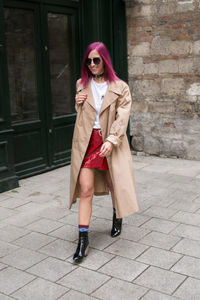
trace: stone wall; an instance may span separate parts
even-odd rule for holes
[[[129,83],[133,98],[130,126],[130,133],[132,137],[132,146],[135,151],[153,155],[200,160],[200,0],[133,0],[126,2],[127,26],[128,59]]]

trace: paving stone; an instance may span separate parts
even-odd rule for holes
[[[183,255],[178,254],[168,251],[161,249],[150,247],[147,251],[137,258],[137,261],[139,261],[147,264],[156,266],[162,268],[166,269],[170,269],[182,256]]]
[[[0,205],[3,207],[13,209],[25,204],[31,201],[30,200],[28,197],[28,199],[26,198],[19,199],[8,197],[10,198],[5,199],[7,200],[1,201]]]
[[[58,299],[61,300],[94,300],[97,298],[91,297],[89,296],[79,292],[72,290],[70,290],[70,291],[65,294],[65,295]]]
[[[198,214],[191,213],[187,212],[180,211],[178,212],[172,217],[171,216],[171,220],[177,221],[177,222],[186,224],[195,225],[199,226],[200,224],[200,218]]]
[[[26,248],[34,250],[37,250],[43,246],[55,240],[55,238],[39,233],[33,232],[31,232],[31,233],[21,238],[20,238],[14,242],[17,245]]]
[[[142,263],[137,262],[130,259],[125,258],[121,257],[117,257],[113,259],[101,268],[98,271],[116,278],[124,280],[131,281],[134,279],[145,270],[148,266]]]
[[[70,214],[69,210],[58,207],[54,207],[56,206],[52,207],[49,207],[39,212],[39,216],[43,217],[44,218],[55,220],[59,220],[64,217]]]
[[[113,278],[105,284],[92,294],[92,296],[97,297],[97,299],[110,300],[122,299],[131,300],[138,300],[146,293],[147,289],[143,287],[117,279]]]
[[[140,226],[144,223],[150,219],[151,219],[151,217],[142,215],[135,213],[137,214],[133,214],[124,218],[123,221],[124,224],[132,225],[140,227],[138,226]]]
[[[151,266],[138,277],[134,282],[135,283],[164,293],[168,294],[172,294],[179,285],[184,281],[186,277],[182,275],[174,273],[170,271],[165,270],[154,267]]]
[[[79,267],[67,275],[57,282],[58,283],[65,286],[69,288],[71,288],[84,293],[90,294],[107,281],[110,277],[107,276],[96,272]]]
[[[112,226],[112,221],[110,220],[100,218],[96,218],[96,219],[92,221],[90,225],[90,229],[91,231],[95,231],[107,234],[111,234],[110,233]]]
[[[158,232],[151,231],[153,232],[150,233],[140,240],[140,243],[148,245],[157,247],[168,250],[173,246],[179,241],[180,241],[180,238],[175,236],[170,236],[166,234]]]
[[[144,237],[146,235],[150,232],[148,229],[127,225],[123,225],[122,229],[121,238],[126,239],[133,241],[137,241]]]
[[[0,231],[0,234],[1,240],[9,242],[11,242],[29,233],[29,231],[23,228],[21,228],[11,225],[6,225],[8,226],[4,226]]]
[[[76,249],[76,245],[71,242],[59,239],[43,247],[38,251],[45,254],[64,260],[66,259],[74,253]]]
[[[33,281],[17,291],[13,295],[16,299],[23,300],[53,300],[57,299],[69,290],[64,287],[54,283],[52,283],[43,279],[39,278],[38,278]]]
[[[4,293],[8,295],[12,294],[15,291],[25,285],[31,281],[35,278],[34,276],[26,273],[22,271],[18,270],[14,268],[8,267],[9,268],[3,269],[0,273],[0,292]]]
[[[0,263],[0,270],[1,270],[7,267],[8,266],[2,263]]]
[[[161,207],[157,206],[153,206],[151,207],[144,212],[144,215],[148,215],[153,217],[164,218],[162,219],[167,219],[173,216],[173,215],[178,211],[173,209]]]
[[[63,226],[63,224],[59,222],[52,220],[45,219],[41,219],[37,221],[32,223],[26,227],[28,229],[34,231],[40,232],[46,234],[47,234],[52,231],[62,226]]]
[[[78,229],[76,225],[76,227],[71,225],[63,225],[62,223],[62,227],[59,228],[55,230],[48,234],[51,236],[62,239],[70,241],[74,241],[78,239]]]
[[[145,296],[140,299],[143,300],[176,300],[178,299],[172,296],[166,295],[162,293],[155,291],[150,290]]]
[[[200,227],[189,225],[183,224],[181,224],[171,232],[169,233],[172,235],[174,235],[187,238],[189,239],[198,240],[200,241]]]
[[[0,292],[0,299],[3,300],[11,300],[14,299],[10,297],[2,294]]]
[[[94,216],[105,219],[112,220],[113,216],[113,211],[112,207],[108,208],[109,207],[99,207],[97,210],[93,211],[92,215],[93,213],[93,217]]]
[[[194,256],[200,258],[200,241],[197,241],[189,239],[183,239],[173,247],[172,250],[176,252],[191,256]]]
[[[11,253],[19,248],[19,247],[16,246],[6,242],[0,241],[0,257],[2,257],[10,253]]]
[[[1,261],[6,264],[19,269],[24,270],[28,268],[42,260],[46,257],[45,255],[26,249],[22,248],[15,251],[15,252],[1,258]]]
[[[0,221],[1,221],[7,218],[16,214],[17,213],[13,210],[2,207],[0,207]]]
[[[89,248],[89,252],[87,257],[79,264],[82,267],[86,267],[87,269],[96,270],[97,270],[103,265],[109,261],[115,256],[111,254],[101,251],[95,249]],[[69,262],[73,263],[73,256],[68,259]]]
[[[200,259],[187,256],[185,256],[173,266],[171,270],[175,272],[187,275],[193,277],[197,277],[195,278],[200,279]]]
[[[79,213],[75,212],[70,211],[66,216],[60,219],[60,222],[62,222],[70,225],[77,226],[78,222],[78,214]]]
[[[47,203],[37,203],[29,201],[31,202],[27,203],[24,203],[26,204],[19,206],[20,207],[16,208],[16,211],[23,212],[25,213],[31,211],[35,213],[35,214],[39,214],[39,212],[47,208],[50,205]]]
[[[39,277],[52,281],[56,281],[60,279],[62,277],[76,268],[77,267],[67,262],[64,262],[60,260],[55,258],[50,257],[38,263],[32,267],[27,270],[27,272],[31,273]]]
[[[170,221],[157,218],[152,218],[152,219],[148,221],[140,227],[157,231],[168,234],[171,231],[175,228],[177,227],[178,223],[172,222]]]
[[[169,208],[183,211],[190,212],[196,212],[200,207],[200,203],[196,203],[186,200],[182,201],[184,200],[179,200],[178,202],[177,200],[169,206]]]
[[[20,213],[14,216],[10,217],[7,219],[6,220],[7,223],[10,224],[21,227],[24,227],[33,222],[40,219],[39,218],[39,217],[32,212],[25,213],[23,212],[21,213]]]
[[[118,237],[117,236],[114,240],[110,235],[98,232],[90,232],[89,235],[89,241],[90,247],[100,250],[102,250],[104,249],[113,243],[120,238]]]
[[[200,280],[199,280],[192,278],[188,277],[183,283],[177,290],[174,294],[174,296],[180,298],[180,299],[191,300],[199,300],[200,298]]]
[[[105,249],[104,251],[108,252],[125,257],[132,259],[134,259],[147,249],[148,249],[148,247],[144,245],[134,242],[122,239],[120,239],[114,243],[110,246]]]

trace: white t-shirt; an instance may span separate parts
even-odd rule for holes
[[[95,82],[93,78],[92,78],[91,82],[91,86],[93,95],[95,101],[96,111],[96,116],[93,128],[98,129],[102,128],[101,127],[99,121],[99,116],[101,107],[103,100],[104,97],[107,90],[108,85],[106,81],[102,83],[99,83]]]

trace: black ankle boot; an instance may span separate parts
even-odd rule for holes
[[[84,232],[79,232],[79,239],[77,248],[75,253],[73,257],[74,262],[78,263],[82,261],[85,256],[87,256],[87,254],[89,246],[88,235],[88,231]]]
[[[111,237],[118,237],[116,236],[120,235],[122,227],[122,218],[116,218],[116,212],[113,212],[113,223],[111,233]]]

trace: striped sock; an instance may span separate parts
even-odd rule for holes
[[[116,213],[116,209],[114,208],[113,208],[113,213],[117,214]]]
[[[79,232],[87,232],[89,228],[89,225],[78,225],[78,228]]]

